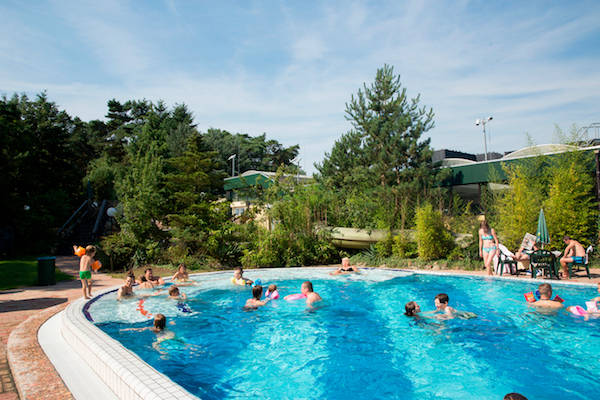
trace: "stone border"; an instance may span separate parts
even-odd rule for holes
[[[9,363],[20,399],[73,399],[72,395],[39,344],[37,338],[37,333],[40,327],[51,317],[66,307],[66,302],[44,310],[29,317],[15,328],[11,333],[8,340],[7,353]]]
[[[78,299],[70,304],[65,310],[62,316],[61,327],[61,332],[65,340],[69,345],[89,366],[120,399],[155,400],[166,398],[180,400],[198,399],[180,386],[142,360],[139,356],[129,350],[98,328],[85,317],[84,308],[87,303],[82,299]],[[112,288],[103,292],[93,299],[96,299],[116,289]]]
[[[85,303],[83,298],[73,302],[66,308],[61,320],[61,332],[65,340],[117,396],[122,399],[146,399],[150,400],[166,398],[175,399],[199,399],[142,360],[141,358],[105,333],[94,325],[87,311],[90,305],[101,297],[117,290],[110,287]],[[394,268],[362,267],[365,269],[394,271],[427,275],[468,277],[483,280],[489,279],[519,282],[541,283],[548,282],[548,280],[515,277],[511,276],[487,276],[473,275],[465,273],[429,271]],[[554,284],[587,287],[594,287],[596,284],[587,284],[572,282],[550,281]],[[193,274],[193,276],[223,274],[231,271],[216,271]],[[297,268],[278,268],[281,269],[308,269],[305,267]]]

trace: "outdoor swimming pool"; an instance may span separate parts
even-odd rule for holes
[[[190,392],[204,399],[257,397],[264,398],[312,398],[345,399],[351,398],[452,399],[478,398],[501,399],[505,393],[517,391],[532,399],[593,399],[600,393],[600,372],[597,367],[600,353],[600,320],[589,321],[561,312],[557,315],[541,315],[527,307],[522,293],[536,289],[538,283],[463,277],[411,274],[398,271],[370,270],[359,276],[329,277],[328,270],[304,268],[249,271],[244,275],[252,279],[259,278],[265,283],[276,283],[282,296],[299,291],[301,282],[309,278],[325,301],[313,310],[308,310],[304,301],[289,302],[277,300],[258,310],[245,312],[242,307],[250,294],[249,288],[235,287],[229,283],[231,272],[195,276],[198,286],[181,288],[190,297],[186,303],[191,312],[164,297],[150,297],[141,306],[150,313],[163,313],[176,325],[169,325],[176,338],[161,343],[158,351],[152,347],[156,335],[149,331],[125,331],[126,328],[149,326],[151,320],[140,314],[138,300],[115,302],[115,293],[106,294],[90,306],[89,311],[97,326]],[[478,314],[476,319],[442,321],[413,319],[403,315],[405,302],[416,300],[424,311],[432,309],[434,296],[440,292],[449,293],[451,306]],[[580,304],[597,294],[594,288],[554,284],[555,290],[568,304]]]

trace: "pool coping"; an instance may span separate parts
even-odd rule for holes
[[[127,400],[136,399],[158,400],[166,398],[179,400],[198,399],[183,388],[145,362],[137,355],[112,338],[88,320],[84,314],[84,308],[89,302],[79,299],[69,305],[64,311],[61,321],[61,332],[65,340],[69,345],[119,398]],[[92,300],[97,299],[116,290],[115,288],[110,288],[95,296]]]
[[[90,300],[78,299],[67,306],[62,315],[61,332],[65,340],[114,393],[121,399],[146,399],[150,400],[166,398],[175,399],[199,399],[178,384],[146,363],[140,357],[104,332],[94,324],[87,310],[89,306],[103,296],[116,291],[119,287],[112,287],[103,291]],[[362,269],[378,269],[427,275],[446,276],[454,276],[484,280],[498,280],[520,282],[543,283],[551,282],[556,285],[564,285],[586,287],[593,287],[597,285],[575,282],[565,282],[541,279],[521,278],[510,276],[484,276],[461,273],[394,268],[370,267],[362,267]],[[300,270],[333,268],[325,266],[319,267],[272,268],[248,270],[253,272],[263,270]],[[204,276],[230,273],[232,270],[224,270],[190,274],[194,276]]]

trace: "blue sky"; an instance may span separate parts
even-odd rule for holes
[[[0,3],[0,93],[10,95],[15,92],[33,95],[45,89],[50,98],[71,114],[86,120],[104,118],[107,99],[164,99],[168,104],[185,103],[192,109],[200,131],[212,127],[256,135],[263,133],[287,145],[301,144],[301,165],[310,173],[337,139],[351,127],[344,117],[345,104],[364,82],[372,82],[377,68],[386,63],[394,66],[410,96],[421,95],[421,103],[434,108],[436,125],[429,133],[434,148],[449,148],[472,152],[483,152],[482,130],[474,125],[474,120],[491,114],[489,150],[502,152],[526,146],[528,133],[539,144],[555,141],[555,123],[567,131],[573,123],[581,126],[600,121],[600,2],[532,1],[412,1],[318,1],[49,1],[8,1]]]

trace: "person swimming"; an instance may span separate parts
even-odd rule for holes
[[[189,280],[189,275],[187,271],[187,266],[186,268],[185,264],[181,263],[182,264],[179,264],[177,272],[172,276],[172,280],[173,282],[177,281],[182,282],[188,282]]]
[[[243,277],[243,270],[240,266],[234,270],[234,274],[232,278],[231,279],[231,283],[235,285],[243,286],[248,285],[252,285],[254,282],[251,280]]]
[[[417,316],[421,311],[420,307],[415,301],[411,301],[405,304],[405,315],[410,317]]]
[[[348,257],[343,257],[342,260],[341,266],[336,270],[330,273],[330,275],[340,275],[354,273],[358,273],[360,272],[358,268],[350,265],[350,261]]]
[[[170,299],[179,300],[186,300],[187,296],[182,291],[181,293],[179,289],[177,286],[173,285],[174,286],[169,287],[168,293]]]
[[[263,290],[263,286],[257,285],[256,286],[252,288],[252,295],[253,297],[247,300],[244,308],[249,309],[255,309],[266,304],[268,300],[261,300]]]

